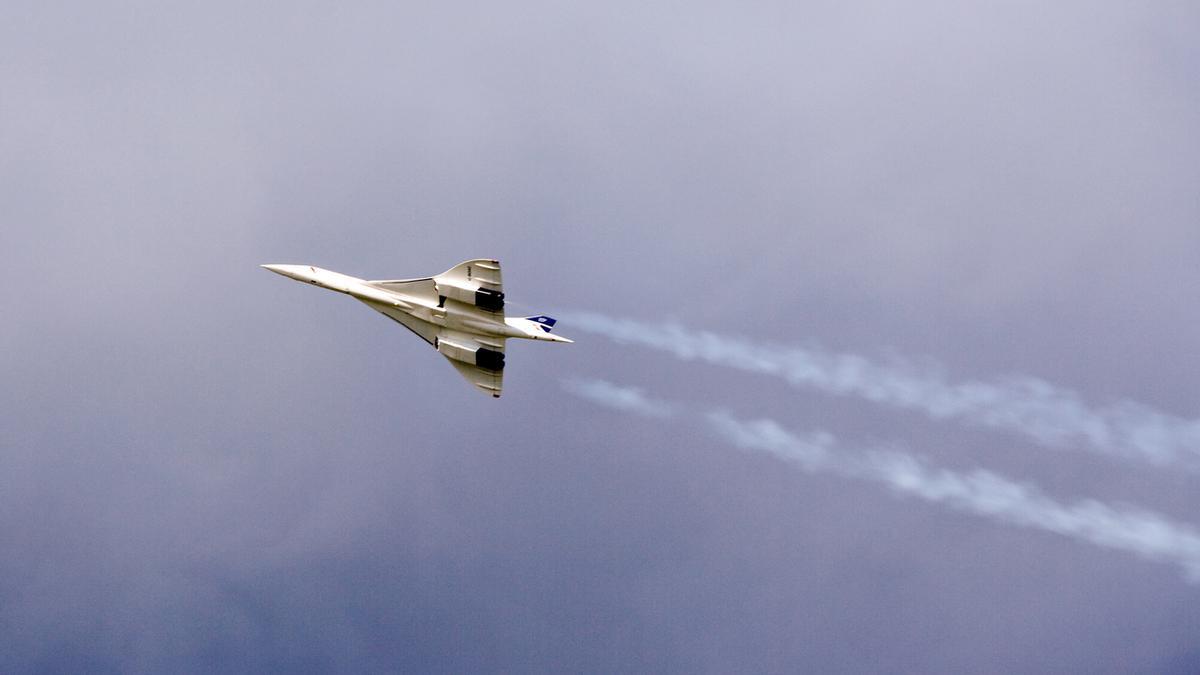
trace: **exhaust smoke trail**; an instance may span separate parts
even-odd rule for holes
[[[669,418],[675,413],[675,406],[663,401],[648,397],[642,390],[632,387],[622,387],[603,380],[575,378],[562,381],[562,385],[565,390],[580,397],[608,407],[651,418]]]
[[[977,469],[963,473],[932,467],[918,457],[897,451],[879,451],[853,455],[835,452],[831,436],[796,437],[771,420],[741,421],[721,412],[708,415],[709,423],[718,434],[739,448],[766,451],[799,465],[809,473],[824,472],[881,483],[900,493],[963,512],[1022,527],[1044,531],[1107,548],[1129,552],[1145,559],[1179,564],[1188,583],[1200,583],[1200,534],[1186,524],[1176,523],[1157,513],[1134,507],[1114,507],[1090,498],[1067,506],[1046,496],[1034,485],[1013,481],[991,471]]]
[[[922,411],[933,420],[957,419],[969,424],[1021,434],[1046,447],[1060,448],[1078,444],[1101,453],[1145,462],[1159,467],[1174,466],[1200,471],[1200,420],[1182,419],[1127,400],[1103,408],[1090,408],[1076,392],[1029,376],[1008,376],[992,382],[949,382],[934,368],[919,369],[898,359],[888,364],[879,364],[859,355],[834,353],[811,347],[803,348],[754,343],[748,340],[685,328],[677,324],[653,324],[588,312],[578,312],[566,317],[574,326],[624,344],[635,344],[667,352],[683,361],[697,361],[778,377],[794,386],[841,396],[853,396],[897,408]]]
[[[914,455],[892,450],[854,453],[838,447],[832,434],[821,432],[801,436],[792,433],[770,419],[742,421],[725,412],[710,412],[705,419],[717,435],[739,449],[764,451],[795,464],[808,473],[826,473],[885,485],[900,494],[1011,525],[1053,533],[1100,547],[1132,553],[1142,558],[1179,565],[1188,583],[1200,583],[1200,534],[1194,528],[1138,507],[1117,507],[1092,499],[1065,505],[1043,494],[1035,485],[1016,482],[990,471],[978,469],[962,473],[934,467]],[[605,395],[595,396],[574,385],[563,383],[566,390],[599,404],[626,412],[647,414],[635,408],[632,402],[649,401],[652,411],[663,405],[678,411],[682,407],[647,397],[641,390],[592,379],[592,391],[605,391]]]

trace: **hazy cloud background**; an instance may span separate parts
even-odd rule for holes
[[[502,259],[510,298],[534,311],[589,310],[876,357],[927,359],[955,382],[1025,372],[1077,391],[1095,408],[1128,398],[1186,420],[1199,417],[1200,279],[1200,12],[1193,3],[706,3],[334,4],[106,3],[83,6],[10,2],[0,22],[0,607],[0,671],[496,671],[1195,672],[1200,666],[1198,591],[1167,566],[898,499],[866,484],[796,471],[778,459],[734,451],[704,428],[628,416],[561,394],[561,378],[605,379],[671,400],[833,433],[850,444],[898,442],[953,470],[982,466],[1035,484],[1066,503],[1090,497],[1142,506],[1198,526],[1195,476],[1037,447],[1022,436],[962,427],[610,342],[558,325],[577,345],[513,344],[502,400],[476,395],[419,340],[344,298],[303,288],[255,267],[262,262],[306,262],[369,278],[430,274],[477,255]]]

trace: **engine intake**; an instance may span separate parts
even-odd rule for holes
[[[481,347],[476,351],[475,356],[476,365],[487,370],[500,371],[504,370],[504,353]]]
[[[439,296],[439,305],[444,305],[445,299],[449,298],[463,303],[473,305],[487,311],[500,312],[504,306],[504,292],[485,288],[470,288],[451,283],[447,281],[437,281],[436,285]]]
[[[444,355],[452,359],[466,363],[476,365],[484,369],[498,372],[504,370],[504,353],[484,347],[474,349],[470,346],[463,345],[451,340],[439,339],[436,343],[437,350]]]
[[[478,307],[490,311],[501,311],[504,306],[504,293],[489,289],[481,288],[475,291],[474,304]]]

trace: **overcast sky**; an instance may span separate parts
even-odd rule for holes
[[[942,476],[996,475],[1065,506],[1086,504],[1157,517],[1185,542],[1200,529],[1199,473],[1184,461],[1139,461],[1073,436],[1053,443],[988,403],[962,416],[832,383],[825,387],[625,340],[586,324],[587,311],[771,350],[872,363],[868,377],[906,376],[974,393],[1032,377],[1096,415],[1170,422],[1141,439],[1194,454],[1200,421],[1200,10],[1194,2],[1094,2],[318,3],[53,3],[14,1],[0,13],[0,670],[6,672],[565,672],[1200,672],[1200,588],[1174,560],[1019,521],[961,497],[942,499],[866,470],[870,457],[910,457]],[[577,344],[510,344],[503,399],[480,396],[419,339],[354,302],[266,273],[258,263],[308,263],[371,279],[429,275],[476,256],[502,260],[511,313],[560,315],[557,329]],[[813,465],[780,449],[815,432],[842,456]]]

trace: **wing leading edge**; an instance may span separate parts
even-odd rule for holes
[[[405,327],[428,343],[436,348],[439,327],[434,324],[411,315],[400,309],[370,302],[366,304],[373,309]]]
[[[498,317],[503,322],[503,289],[500,262],[493,259],[472,259],[461,263],[440,274],[431,277],[397,280],[375,280],[366,282],[375,287],[431,305],[443,306],[448,298],[460,302],[471,311],[485,311],[493,318]]]
[[[415,317],[401,310],[372,303],[364,303],[373,309],[405,327],[428,343],[447,359],[466,380],[482,391],[494,397],[499,397],[502,390],[506,339],[502,337],[485,336],[466,332],[449,330]]]

